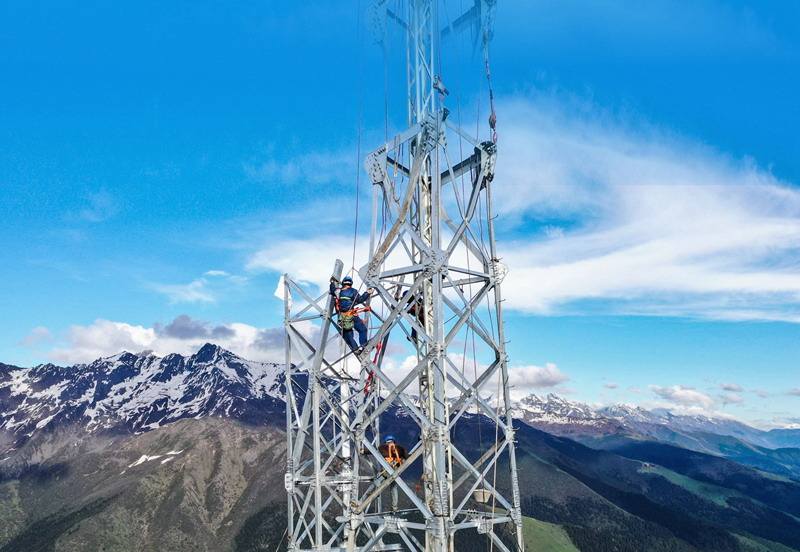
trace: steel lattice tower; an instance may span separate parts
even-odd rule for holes
[[[343,346],[333,298],[328,293],[311,295],[307,286],[284,274],[286,344],[288,537],[290,550],[399,550],[453,552],[455,534],[469,531],[486,537],[498,551],[523,550],[522,527],[500,287],[505,271],[496,253],[491,196],[496,154],[494,141],[479,141],[452,121],[443,101],[446,93],[438,73],[439,32],[436,0],[406,0],[403,13],[393,13],[383,1],[376,4],[380,15],[399,24],[406,33],[408,128],[368,155],[364,163],[373,185],[372,225],[368,263],[357,271],[364,285],[375,289],[369,315],[370,339],[360,359]],[[410,458],[394,470],[379,452],[381,428],[390,419],[403,419]],[[477,0],[471,11],[487,39],[493,1]],[[404,510],[385,512],[385,493],[395,484],[403,496]],[[389,347],[395,356],[404,349],[408,354],[403,368],[385,356]],[[340,280],[344,264],[337,260],[332,276]]]

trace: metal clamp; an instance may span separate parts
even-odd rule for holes
[[[504,280],[507,275],[509,270],[508,267],[497,258],[493,258],[491,261],[491,268],[492,278],[494,285],[499,285]]]
[[[497,146],[492,141],[487,141],[481,143],[479,148],[475,148],[480,150],[481,154],[481,170],[485,173],[484,180],[480,183],[481,187],[485,187],[487,183],[492,181],[495,173],[495,169]]]
[[[388,176],[386,171],[387,157],[386,145],[371,153],[365,158],[364,165],[365,169],[374,185],[380,184],[386,181]]]
[[[480,534],[486,534],[492,532],[493,526],[493,522],[491,518],[486,517],[482,517],[477,520],[477,532]]]
[[[399,533],[400,529],[399,523],[399,519],[397,517],[387,516],[384,519],[384,526],[387,533]]]

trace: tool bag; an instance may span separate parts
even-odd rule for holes
[[[343,331],[349,331],[353,330],[354,326],[354,321],[355,315],[350,311],[339,313],[339,324]]]

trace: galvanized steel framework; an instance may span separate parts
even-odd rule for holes
[[[455,532],[472,531],[486,536],[498,550],[523,549],[522,531],[500,287],[505,270],[496,253],[491,197],[496,151],[493,141],[480,142],[454,123],[443,103],[445,92],[438,73],[439,32],[436,0],[407,0],[405,13],[392,13],[382,1],[376,6],[406,30],[408,128],[368,155],[364,164],[373,184],[372,226],[369,262],[357,272],[365,285],[376,290],[371,303],[369,343],[360,359],[343,346],[331,295],[312,295],[304,284],[284,275],[285,300],[288,462],[285,482],[288,495],[289,550],[376,550],[453,551]],[[419,428],[419,441],[408,444],[410,457],[398,470],[390,467],[379,452],[381,416],[387,412],[401,412]],[[469,422],[487,439],[463,451],[453,439],[455,424]],[[406,508],[397,512],[385,510],[385,493],[394,484],[400,489]],[[476,0],[475,6],[486,37],[491,2]],[[406,369],[400,369],[384,356],[390,344],[395,355],[407,350]],[[344,264],[337,260],[332,276],[341,279]],[[466,148],[468,155],[452,156]]]

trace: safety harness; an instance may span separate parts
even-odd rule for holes
[[[340,301],[338,296],[335,296],[335,302],[336,310],[338,314],[340,327],[344,331],[351,331],[354,327],[354,319],[358,314],[372,311],[368,305],[358,305],[346,311],[340,311]]]
[[[388,442],[387,445],[387,449],[384,458],[389,465],[396,468],[400,466],[404,462],[400,456],[398,448],[394,442]]]

